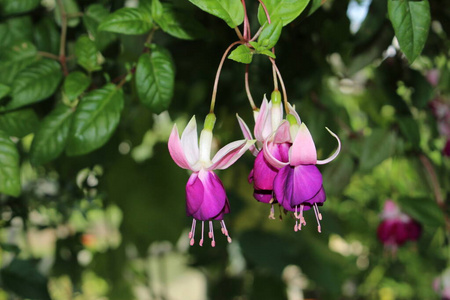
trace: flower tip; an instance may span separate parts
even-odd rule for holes
[[[195,241],[192,237],[190,240],[190,246],[193,246],[195,242]]]
[[[228,236],[227,239],[228,243],[232,243],[232,241],[231,237]]]
[[[338,144],[338,146],[335,152],[328,158],[324,160],[317,160],[317,164],[320,165],[328,163],[332,161],[337,157],[341,150],[341,142],[338,136],[327,127],[325,127],[328,132],[337,140]]]
[[[214,247],[215,247],[216,243],[215,245],[215,241],[211,241],[211,246]]]

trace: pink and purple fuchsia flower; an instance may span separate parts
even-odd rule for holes
[[[211,245],[215,247],[215,241],[212,221],[219,221],[221,226],[222,233],[227,237],[228,242],[232,242],[223,219],[225,214],[230,212],[229,202],[222,183],[219,177],[212,171],[218,169],[225,169],[232,165],[238,159],[253,145],[254,141],[246,140],[240,140],[228,144],[218,151],[211,160],[210,155],[213,136],[212,132],[215,122],[215,115],[211,113],[206,117],[204,129],[201,131],[200,140],[198,143],[197,130],[197,126],[195,116],[192,118],[184,130],[180,139],[176,124],[174,125],[168,142],[168,146],[170,154],[175,163],[182,168],[193,171],[188,181],[186,187],[186,209],[187,215],[193,217],[192,227],[189,236],[191,247],[195,242],[196,221],[201,221],[201,237],[199,243],[202,247],[204,241],[205,221],[208,222],[209,228],[208,235],[211,240]]]
[[[421,232],[421,228],[420,224],[404,213],[400,211],[399,207],[391,200],[387,200],[384,205],[383,211],[381,215],[382,222],[380,224],[377,231],[378,238],[383,244],[395,254],[397,247],[402,245],[409,240],[414,241],[420,237]]]

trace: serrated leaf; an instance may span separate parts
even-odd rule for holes
[[[251,51],[248,47],[244,45],[240,45],[240,46],[233,50],[228,57],[228,58],[241,63],[247,64],[251,63],[253,55]]]
[[[161,17],[156,21],[163,31],[177,38],[190,40],[198,38],[204,35],[206,31],[202,24],[198,22],[191,16],[185,12],[181,12],[174,10],[173,6],[169,4],[163,4],[163,13]]]
[[[113,13],[103,20],[100,24],[98,28],[99,31],[106,31],[131,35],[144,34],[148,32],[152,29],[153,25],[151,16],[147,11],[134,8],[125,7],[118,10]]]
[[[204,11],[222,19],[232,28],[239,26],[243,22],[244,18],[244,9],[240,0],[229,0],[225,1],[219,0],[188,0],[192,3]]]
[[[8,47],[18,42],[29,40],[31,40],[32,36],[32,27],[33,29],[31,18],[28,16],[22,16],[24,17],[11,18],[6,20],[5,22],[0,24],[0,48]]]
[[[88,76],[81,72],[77,71],[71,73],[66,77],[64,82],[63,89],[65,94],[69,100],[69,101],[73,101],[77,99],[89,86],[91,84],[91,80]]]
[[[83,22],[86,28],[94,39],[98,50],[102,51],[105,48],[112,42],[116,39],[116,35],[113,33],[105,31],[98,31],[98,27],[100,23],[108,17],[109,12],[103,5],[99,4],[91,4],[86,10],[83,16]]]
[[[9,86],[5,85],[0,83],[0,99],[1,99],[8,95],[10,91],[11,90]]]
[[[408,59],[411,64],[421,52],[426,42],[431,21],[429,1],[425,0],[418,1],[400,0],[388,0],[388,13],[401,49]]]
[[[34,299],[49,300],[51,299],[47,288],[48,280],[41,274],[37,270],[36,264],[29,260],[14,259],[8,266],[0,270],[3,286],[17,295],[23,298]]]
[[[80,10],[76,0],[62,0],[62,3],[66,14],[69,15],[74,15],[80,12]],[[76,27],[79,23],[81,18],[77,17],[72,17],[67,20],[67,26],[70,27]],[[55,10],[54,9],[56,23],[61,26],[61,12],[59,6],[60,5],[56,5]]]
[[[12,87],[11,94],[12,100],[6,105],[6,109],[14,109],[43,100],[51,96],[57,88],[62,78],[62,75],[60,65],[55,61],[47,59],[43,59],[36,62],[29,66],[18,74],[14,80]]]
[[[422,224],[430,226],[435,227],[443,226],[445,224],[443,212],[432,197],[426,198],[411,198],[403,197],[399,199],[401,205],[401,209],[407,214]]]
[[[0,128],[9,136],[17,137],[18,138],[22,138],[27,135],[33,132],[38,128],[39,124],[39,120],[34,110],[30,109],[25,109],[21,110],[13,111],[10,112],[0,113]]]
[[[265,0],[264,3],[268,11],[271,20],[280,19],[282,23],[284,27],[298,17],[301,13],[307,6],[310,0]],[[260,4],[258,11],[258,18],[260,25],[263,25],[267,22],[267,18],[264,10]]]
[[[104,145],[110,138],[117,126],[120,120],[120,116],[124,103],[123,92],[113,84],[108,84],[101,88],[90,92],[81,99],[74,116],[72,127],[70,131],[68,145],[66,149],[67,155],[72,156],[86,154]]]
[[[274,47],[278,41],[279,37],[280,37],[283,25],[280,19],[276,19],[271,22],[271,24],[266,23],[263,27],[263,28],[259,37],[258,38],[258,42],[260,46],[266,49],[270,49]]]
[[[60,33],[53,19],[49,18],[43,18],[40,22],[35,25],[34,30],[34,41],[36,45],[39,50],[48,52],[52,53],[56,55],[59,53],[60,41]]]
[[[143,54],[139,59],[135,74],[136,86],[138,95],[141,102],[156,113],[159,113],[167,109],[172,99],[174,87],[175,69],[170,53],[162,47],[153,44],[151,47],[150,53]]]
[[[19,154],[15,145],[11,140],[7,134],[0,130],[0,193],[10,195],[16,197],[20,195],[21,188],[20,183],[19,156]]]
[[[0,3],[0,15],[4,15],[4,16],[24,13],[32,10],[38,7],[40,2],[40,0],[19,0],[21,1],[15,0],[1,0]]]
[[[77,58],[77,63],[84,68],[89,72],[91,72],[102,69],[98,62],[98,58],[97,56],[98,52],[95,43],[86,35],[82,35],[77,39],[75,46],[75,54]]]
[[[395,143],[396,137],[394,133],[390,132],[380,129],[374,129],[369,137],[365,137],[363,142],[361,151],[360,156],[360,167],[362,171],[370,171],[377,165],[392,155],[395,147]]]
[[[32,44],[28,42],[19,42],[7,48],[0,50],[0,83],[10,85],[13,81],[15,77],[21,70],[25,68],[29,65],[36,59],[37,51],[36,47]]]
[[[67,142],[74,112],[74,109],[64,105],[58,105],[49,115],[45,117],[40,126],[33,139],[30,152],[30,160],[33,165],[39,165],[54,160],[63,152]]]

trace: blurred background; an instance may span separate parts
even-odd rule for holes
[[[284,28],[276,49],[276,61],[285,82],[289,99],[313,135],[320,159],[330,156],[337,144],[324,128],[337,132],[342,142],[342,151],[336,160],[319,168],[323,175],[327,200],[322,208],[322,233],[317,233],[313,212],[306,212],[307,226],[299,232],[293,231],[294,219],[276,207],[274,220],[268,219],[269,207],[252,199],[253,188],[246,180],[255,160],[249,151],[231,168],[218,173],[225,186],[232,211],[224,218],[233,241],[230,245],[222,235],[217,234],[216,247],[189,245],[188,234],[192,220],[185,213],[185,186],[190,174],[174,164],[167,150],[167,139],[175,122],[181,131],[192,115],[196,115],[200,127],[208,111],[215,73],[223,52],[238,37],[223,21],[200,10],[186,0],[171,1],[181,11],[195,17],[197,37],[193,40],[178,39],[158,30],[152,41],[170,50],[176,69],[174,96],[168,110],[156,115],[137,100],[134,84],[125,85],[125,105],[117,130],[104,146],[86,155],[71,157],[64,155],[42,166],[32,166],[28,157],[33,133],[16,140],[21,156],[22,193],[18,198],[0,194],[0,299],[119,299],[201,300],[206,299],[383,299],[446,299],[443,291],[450,278],[441,275],[449,265],[448,205],[450,193],[449,153],[444,151],[450,134],[450,67],[449,60],[450,8],[444,0],[430,0],[431,26],[423,53],[410,65],[400,50],[387,14],[386,1],[327,0],[313,13],[311,5],[293,22]],[[227,59],[220,78],[216,108],[215,143],[220,147],[242,137],[236,118],[236,112],[253,128],[253,116],[244,89],[244,65]],[[423,232],[417,241],[409,241],[395,249],[386,246],[376,237],[386,199],[393,199],[403,211],[421,224]],[[101,51],[105,69],[111,77],[118,76],[141,55],[146,36],[117,34]],[[250,87],[257,106],[273,89],[271,65],[266,56],[254,56],[249,72]],[[95,3],[113,11],[121,7],[139,5],[138,1],[78,0],[76,4],[81,13]],[[41,6],[26,15],[38,30],[44,20],[53,20],[51,1],[44,0]],[[257,30],[257,1],[246,1],[253,33]],[[40,120],[50,111],[54,104],[47,101],[35,107]],[[69,40],[85,32],[82,21],[68,30]]]

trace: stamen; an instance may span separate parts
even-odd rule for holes
[[[306,221],[304,217],[303,216],[304,205],[300,205],[300,223],[302,223],[305,227],[306,225]]]
[[[192,223],[191,231],[189,235],[190,239],[190,245],[193,246],[195,242],[194,237],[195,235],[196,221],[197,220],[193,219],[193,225]]]
[[[212,221],[209,221],[209,238],[212,239],[213,237],[213,226]]]
[[[231,243],[232,241],[231,237],[229,235],[224,221],[222,220],[221,219],[220,223],[222,227],[222,231],[225,236],[227,236],[227,239],[228,243]]]
[[[202,221],[202,229],[201,238],[199,244],[200,246],[204,246],[203,245],[204,238],[203,240],[204,234],[204,221]]]
[[[322,220],[322,215],[319,210],[317,203],[314,203],[314,204],[316,207],[318,214],[319,220]]]
[[[299,229],[298,228],[298,221],[296,218],[295,227],[294,225],[294,230],[296,233]]]
[[[318,226],[318,232],[321,233],[321,227],[319,219],[318,212],[316,206],[313,205],[313,207],[316,218]]]
[[[271,206],[270,213],[268,217],[269,219],[273,219],[273,220],[275,219],[274,212],[274,205],[272,204]]]
[[[294,215],[297,220],[298,218],[297,212],[298,206],[295,206],[295,210]]]

